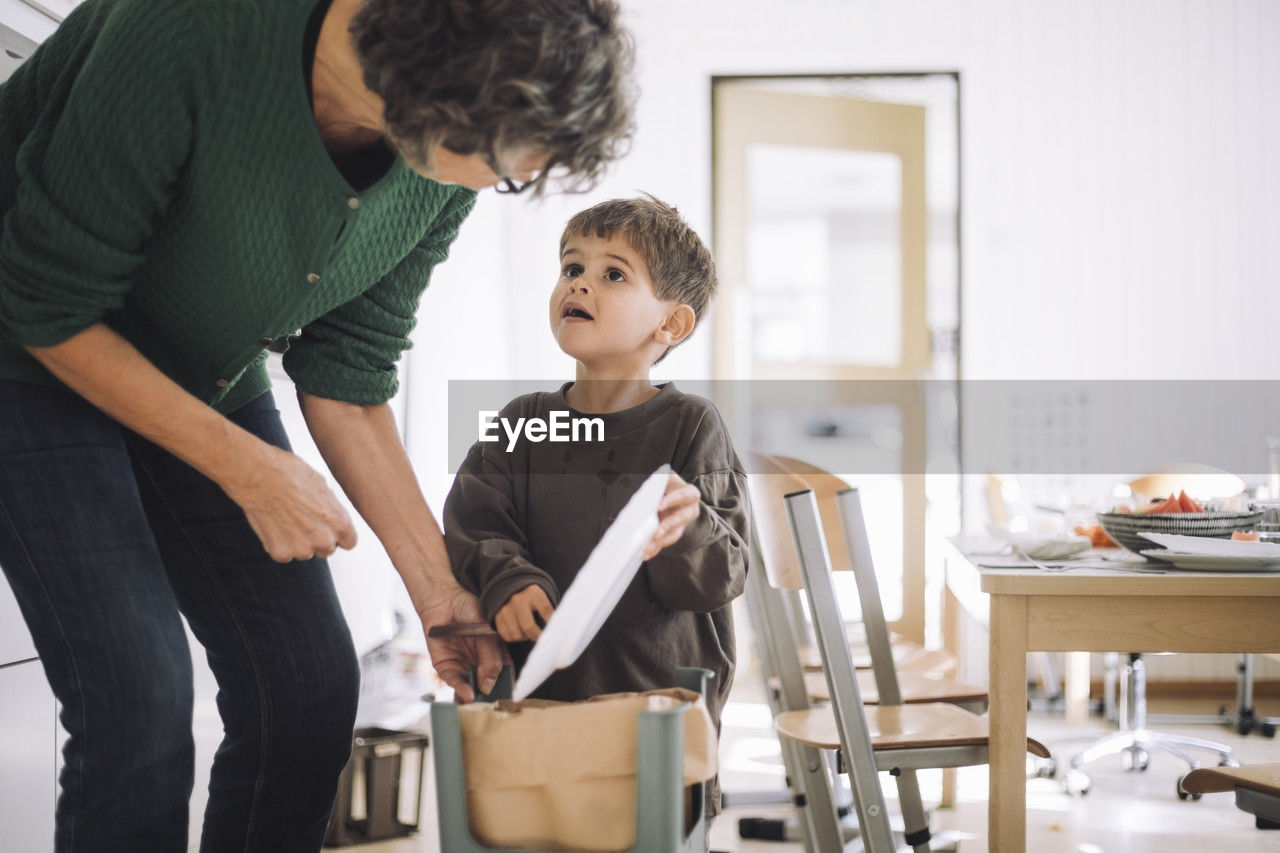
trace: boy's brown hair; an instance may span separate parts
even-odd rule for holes
[[[560,248],[562,253],[569,238],[573,236],[608,238],[618,235],[625,239],[647,265],[656,295],[660,300],[687,304],[693,309],[696,319],[700,321],[717,288],[715,265],[708,249],[698,235],[680,216],[677,209],[646,193],[641,198],[606,201],[578,213],[569,220],[562,235]]]

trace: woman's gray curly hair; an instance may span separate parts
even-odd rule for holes
[[[385,101],[385,119],[390,136],[404,155],[429,169],[432,150],[438,143],[461,155],[482,154],[491,164],[517,148],[550,155],[533,191],[540,193],[553,169],[563,190],[588,190],[600,180],[607,165],[625,153],[630,142],[635,95],[631,76],[634,59],[632,38],[619,22],[619,8],[613,0],[367,0],[350,25],[354,46],[364,68],[365,84]]]

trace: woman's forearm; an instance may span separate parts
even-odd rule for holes
[[[234,482],[261,464],[265,444],[184,390],[143,356],[132,344],[101,322],[53,347],[27,349],[30,353],[67,386],[120,423],[167,450],[224,487],[224,481]]]
[[[266,443],[229,420],[173,382],[126,340],[104,324],[97,324],[55,346],[28,349],[55,377],[118,422],[173,454],[219,485],[245,513],[248,522],[270,556],[279,562],[331,555],[337,547],[354,547],[356,533],[346,512],[326,484],[323,477],[294,454]]]
[[[299,401],[310,431],[329,468],[353,504],[382,543],[405,584],[412,601],[420,613],[446,593],[459,589],[452,573],[441,530],[422,493],[405,450],[390,405],[365,406],[326,399],[299,392]]]

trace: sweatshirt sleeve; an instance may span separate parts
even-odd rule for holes
[[[397,363],[402,353],[411,346],[409,337],[415,325],[419,303],[434,268],[446,258],[461,224],[475,204],[475,192],[459,188],[447,203],[429,234],[387,275],[367,291],[307,325],[285,353],[282,365],[299,389],[316,396],[365,405],[377,405],[392,399],[398,388]]]
[[[122,2],[75,11],[62,26],[69,32],[57,34],[30,62],[39,62],[38,74],[74,74],[63,101],[46,102],[17,154],[15,202],[5,216],[0,241],[0,332],[21,346],[53,346],[81,332],[124,304],[149,242],[176,191],[193,143],[202,55],[197,26],[185,4]],[[95,37],[86,36],[94,14],[107,16]]]
[[[444,527],[446,545],[453,570],[460,583],[479,596],[485,620],[491,621],[514,593],[535,584],[543,588],[554,607],[559,605],[559,592],[553,579],[531,562],[527,539],[523,531],[514,493],[515,483],[502,451],[486,455],[479,444],[473,446],[456,475],[445,504]]]
[[[725,607],[743,591],[748,567],[749,517],[746,476],[729,442],[727,431],[717,413],[708,405],[709,411],[698,425],[692,452],[677,472],[687,481],[698,487],[701,496],[699,516],[687,527],[679,540],[661,551],[645,565],[650,587],[657,598],[671,610],[711,612]]]

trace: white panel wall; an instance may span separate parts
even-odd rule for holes
[[[624,6],[638,40],[642,94],[634,149],[596,193],[530,205],[518,199],[490,199],[502,224],[465,229],[457,255],[473,240],[498,255],[507,300],[497,307],[509,360],[503,373],[565,372],[540,314],[555,273],[554,248],[566,216],[595,200],[646,189],[677,204],[702,233],[710,234],[710,77],[715,74],[959,70],[962,80],[964,272],[964,370],[967,378],[1054,377],[1267,377],[1278,366],[1269,346],[1280,305],[1280,262],[1266,244],[1280,229],[1280,170],[1274,154],[1280,138],[1280,5],[1259,0],[1024,2],[993,0],[942,3],[809,0],[635,0]],[[704,346],[679,353],[679,372],[705,373],[710,363]],[[1162,343],[1190,345],[1198,357],[1179,364],[1151,357]],[[1209,306],[1167,298],[1172,294],[1192,300],[1215,296]]]

